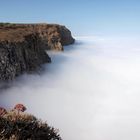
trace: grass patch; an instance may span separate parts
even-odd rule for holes
[[[49,126],[46,122],[42,122],[42,121],[38,119],[34,116],[30,114],[22,112],[19,112],[19,110],[14,109],[10,111],[7,111],[0,116],[0,140],[62,140],[59,134],[58,135],[58,130],[54,128]]]

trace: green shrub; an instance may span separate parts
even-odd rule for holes
[[[10,25],[10,23],[0,23],[0,26],[5,26]]]

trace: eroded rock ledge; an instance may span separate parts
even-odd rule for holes
[[[42,64],[51,62],[50,58],[46,52],[46,50],[56,50],[61,51],[63,50],[63,46],[66,45],[73,44],[74,40],[72,36],[71,37],[71,32],[64,26],[53,24],[12,24],[6,23],[8,24],[0,24],[0,79],[1,81],[10,80],[14,79],[17,76],[25,72],[29,72],[33,71]]]

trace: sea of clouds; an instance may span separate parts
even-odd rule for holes
[[[0,106],[10,108],[17,103],[22,103],[26,105],[28,109],[27,111],[48,122],[51,125],[59,128],[61,136],[65,140],[139,140],[140,136],[139,132],[140,128],[140,42],[137,38],[93,37],[79,37],[75,44],[70,46],[65,47],[65,52],[49,52],[52,59],[52,63],[43,66],[44,70],[43,71],[33,75],[25,75],[17,79],[10,88],[0,91]]]

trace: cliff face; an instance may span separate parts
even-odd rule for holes
[[[11,80],[13,79],[17,76],[25,72],[28,72],[33,71],[42,64],[51,62],[50,58],[46,52],[46,50],[59,50],[59,51],[63,50],[63,45],[68,45],[74,43],[74,39],[72,38],[71,33],[65,26],[63,26],[52,24],[4,24],[0,25],[0,80],[4,81],[5,80]]]

